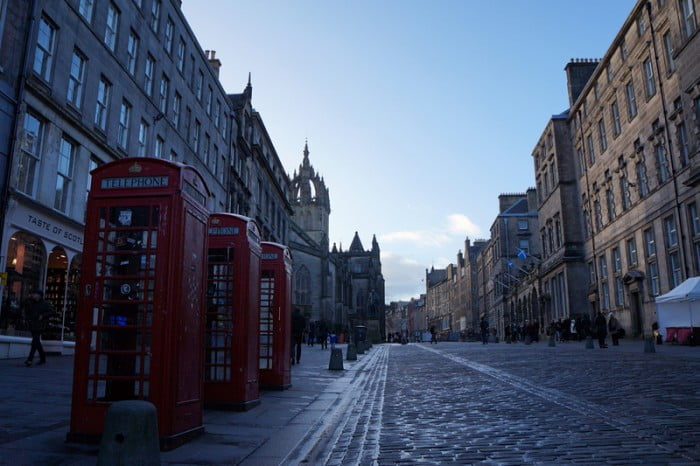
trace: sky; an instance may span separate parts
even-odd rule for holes
[[[465,239],[487,239],[498,210],[498,194],[522,192],[535,185],[531,153],[551,116],[565,111],[569,105],[564,68],[571,58],[602,58],[634,6],[636,0],[491,0],[182,0],[182,10],[203,50],[214,50],[221,61],[220,80],[228,93],[242,93],[251,73],[254,107],[261,115],[283,165],[291,178],[302,162],[304,145],[308,139],[310,162],[325,181],[330,193],[329,244],[348,249],[356,231],[367,250],[375,234],[380,248],[386,303],[418,297],[425,292],[425,269],[447,267],[464,248]]]

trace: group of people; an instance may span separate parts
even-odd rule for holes
[[[557,342],[575,341],[579,341],[589,336],[597,338],[600,348],[607,348],[606,340],[608,334],[610,334],[613,346],[619,346],[619,339],[625,335],[625,331],[613,313],[612,312],[607,320],[603,311],[600,310],[593,321],[586,315],[578,319],[569,317],[564,320],[560,319],[551,322],[548,332],[554,335]]]
[[[306,319],[298,307],[292,312],[292,337],[291,364],[299,364],[301,357],[301,350],[304,343],[308,346],[313,347],[315,343],[319,343],[322,349],[327,349],[329,336],[330,335],[328,327],[326,323],[321,321],[308,323]]]

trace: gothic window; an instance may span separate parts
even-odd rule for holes
[[[294,286],[295,300],[295,304],[300,305],[307,305],[311,304],[310,295],[310,273],[307,267],[303,265],[294,273],[295,288]]]

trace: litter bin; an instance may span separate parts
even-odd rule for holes
[[[362,342],[366,341],[367,335],[367,330],[366,326],[360,325],[358,325],[354,327],[354,342],[356,345],[360,342]]]

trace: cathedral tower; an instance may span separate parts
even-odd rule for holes
[[[296,170],[291,181],[292,191],[292,197],[291,201],[296,224],[319,245],[328,245],[330,207],[329,194],[324,181],[315,171],[309,160],[308,141],[304,146],[303,159],[297,174]]]

